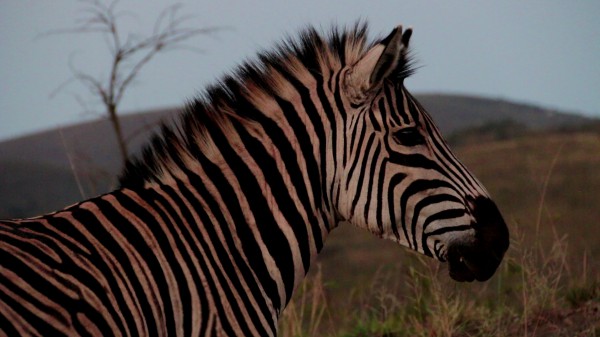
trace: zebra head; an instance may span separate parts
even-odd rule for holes
[[[412,30],[403,31],[400,25],[386,38],[371,47],[355,62],[342,71],[341,80],[346,114],[339,131],[346,138],[337,143],[343,143],[344,156],[339,168],[339,196],[336,207],[341,218],[366,229],[378,236],[390,239],[424,254],[449,263],[449,276],[458,281],[487,280],[493,275],[509,245],[508,229],[498,209],[483,186],[457,159],[448,147],[427,112],[405,88],[402,81],[412,73],[407,52]]]

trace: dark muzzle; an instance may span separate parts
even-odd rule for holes
[[[475,230],[475,236],[469,240],[459,241],[449,246],[448,251],[447,258],[449,265],[449,273],[452,278],[457,281],[466,281],[470,282],[474,280],[482,281],[486,281],[493,275],[500,263],[509,245],[509,234],[508,229],[495,203],[487,198],[479,197],[469,202],[475,221],[472,225]]]

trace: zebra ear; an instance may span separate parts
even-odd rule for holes
[[[386,78],[397,68],[399,62],[406,52],[412,31],[409,27],[403,34],[402,32],[402,26],[397,26],[388,36],[369,50],[351,69],[347,78],[347,85],[349,90],[354,93],[357,98],[363,96],[369,91],[381,85]]]

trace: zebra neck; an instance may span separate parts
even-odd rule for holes
[[[184,199],[200,200],[190,207],[195,213],[206,213],[203,219],[199,214],[192,218],[200,228],[214,228],[226,255],[236,272],[248,269],[243,280],[252,280],[276,313],[285,307],[296,287],[300,284],[314,259],[322,248],[328,232],[336,225],[332,197],[332,174],[336,159],[328,157],[336,148],[334,130],[335,116],[326,102],[308,104],[312,98],[310,90],[300,87],[305,84],[294,82],[297,88],[290,88],[267,97],[257,94],[249,96],[238,94],[230,107],[208,107],[200,101],[191,106],[182,121],[183,132],[177,133],[165,128],[160,139],[153,143],[153,152],[143,161],[133,163],[121,181],[125,187],[136,186],[136,172],[140,172],[145,186],[151,188],[169,187],[181,193],[191,194]]]
[[[280,155],[266,152],[259,156],[260,151],[251,144],[244,147],[220,143],[220,161],[199,154],[193,170],[189,170],[186,175],[172,180],[167,184],[152,184],[147,188],[162,193],[177,193],[179,200],[173,202],[181,205],[191,213],[184,222],[195,222],[207,246],[202,251],[215,253],[208,260],[218,261],[221,266],[230,266],[231,272],[226,273],[234,278],[238,275],[244,275],[241,293],[251,294],[258,301],[264,301],[276,317],[285,306],[295,289],[302,281],[310,265],[322,248],[328,232],[335,225],[332,215],[320,205],[321,197],[314,193],[311,186],[318,183],[307,178],[307,174],[299,165],[296,157],[293,161]],[[266,148],[273,152],[273,146],[260,146]]]

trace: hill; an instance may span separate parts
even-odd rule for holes
[[[448,135],[468,127],[475,127],[494,122],[509,120],[533,130],[541,130],[572,125],[581,125],[589,121],[589,118],[527,104],[511,102],[506,100],[459,95],[447,95],[425,94],[416,96],[432,116],[444,134]]]
[[[42,132],[6,141],[0,143],[0,217],[5,218],[31,216],[58,209],[79,200],[109,191],[115,186],[115,178],[120,169],[113,132],[107,120],[97,120]],[[448,134],[475,127],[491,122],[509,120],[524,126],[529,129],[549,129],[588,123],[590,119],[583,117],[500,100],[450,95],[419,95],[418,98],[431,114],[444,134]],[[164,109],[143,113],[122,115],[122,124],[124,134],[128,135],[129,147],[132,153],[137,152],[155,130],[160,120],[169,120],[178,109]]]
[[[0,218],[8,218],[33,216],[58,209],[83,199],[110,191],[116,185],[116,176],[120,169],[120,165],[114,132],[107,120],[101,119],[41,132],[6,141],[0,143]],[[120,119],[132,153],[138,152],[163,119],[168,119],[177,109],[167,109],[135,114],[125,115]]]

